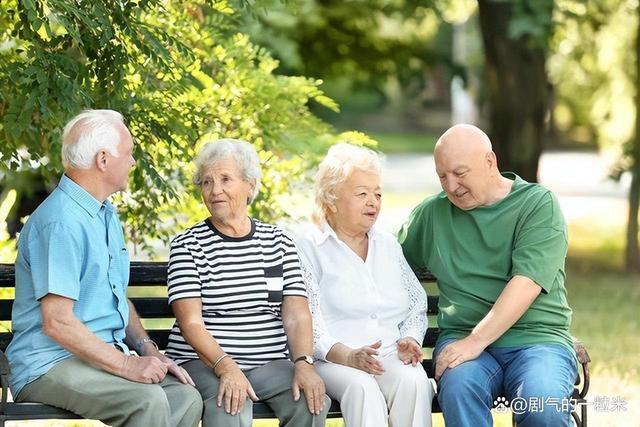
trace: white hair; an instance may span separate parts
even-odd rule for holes
[[[120,141],[120,135],[118,131],[118,124],[124,125],[123,117],[118,111],[102,109],[104,110],[84,110],[67,123],[63,131],[61,157],[65,169],[71,168],[78,169],[90,169],[98,152],[104,149],[114,156],[118,156],[117,146]]]
[[[199,151],[194,160],[196,168],[193,178],[193,183],[199,186],[202,184],[202,175],[205,169],[209,167],[218,161],[231,158],[235,160],[241,175],[244,180],[254,184],[252,193],[249,196],[248,204],[252,203],[255,199],[259,191],[261,183],[261,171],[259,158],[257,153],[253,146],[248,142],[241,140],[226,138],[213,142],[208,142]]]
[[[354,169],[379,175],[381,174],[381,158],[379,154],[370,149],[345,143],[338,143],[330,148],[327,154],[320,164],[316,175],[315,186],[316,190],[315,197],[316,208],[312,219],[317,223],[327,219],[326,218],[329,207],[334,205],[337,199],[336,191],[349,177]]]

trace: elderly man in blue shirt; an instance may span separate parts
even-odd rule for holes
[[[126,296],[129,274],[129,258],[117,214],[108,199],[113,193],[127,189],[129,171],[135,164],[132,138],[120,113],[110,110],[87,110],[69,121],[63,132],[62,156],[65,172],[57,187],[29,218],[20,235],[16,265],[16,292],[12,315],[13,339],[6,352],[11,368],[10,384],[15,400],[41,402],[68,410],[90,419],[97,419],[112,426],[196,426],[201,416],[202,402],[188,374],[173,362],[163,356],[146,333],[133,306]],[[139,356],[130,355],[133,348]]]

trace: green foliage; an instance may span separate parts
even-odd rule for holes
[[[273,73],[278,64],[266,50],[252,43],[239,32],[241,19],[236,7],[224,0],[187,2],[151,0],[129,1],[14,0],[2,3],[0,18],[0,173],[35,171],[49,183],[55,181],[61,172],[60,151],[60,131],[65,122],[84,108],[111,108],[122,112],[136,141],[137,168],[132,172],[130,191],[117,197],[129,237],[143,250],[149,251],[148,241],[157,238],[167,240],[180,227],[204,215],[195,190],[190,184],[190,162],[202,141],[223,137],[243,138],[253,143],[262,159],[264,172],[263,191],[252,208],[256,216],[268,221],[286,214],[276,196],[288,191],[289,183],[299,179],[337,137],[329,126],[310,113],[309,102],[337,111],[337,105],[318,88],[321,81],[307,78],[278,76]]]
[[[352,0],[346,1],[292,0],[273,4],[267,9],[261,9],[256,12],[257,20],[246,18],[243,26],[254,41],[269,48],[281,62],[279,72],[286,74],[302,74],[321,78],[334,83],[334,96],[348,104],[352,90],[368,89],[379,94],[385,93],[389,80],[398,81],[406,91],[406,96],[415,96],[426,83],[428,71],[442,64],[451,65],[451,27],[446,23],[460,18],[459,15],[472,8],[470,0],[457,0],[453,2],[438,0],[421,1],[411,0]]]
[[[572,139],[579,141],[597,141],[603,147],[619,147],[632,137],[634,122],[634,63],[634,50],[635,32],[629,30],[637,27],[636,0],[595,0],[587,2],[576,0],[564,0],[557,3],[557,8],[554,19],[558,22],[551,43],[552,54],[548,62],[549,76],[556,89],[555,119],[560,129],[567,132]]]
[[[0,200],[0,263],[7,263],[15,261],[16,251],[15,240],[10,239],[7,230],[7,225],[6,221],[9,212],[16,200],[16,190],[9,190]]]
[[[548,41],[553,29],[552,11],[554,6],[554,0],[509,0],[512,4],[513,15],[509,23],[508,33],[510,38],[515,39],[522,37],[528,37],[535,47],[540,47],[546,50],[548,46]],[[505,1],[503,0],[493,0],[496,1]]]

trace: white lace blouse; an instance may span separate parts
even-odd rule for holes
[[[369,232],[368,254],[365,262],[341,240],[325,222],[320,228],[315,228],[296,242],[301,260],[303,275],[307,288],[309,303],[313,318],[314,348],[315,357],[324,360],[331,347],[339,342],[355,349],[382,340],[381,356],[395,350],[397,340],[404,337],[411,337],[421,344],[427,328],[427,302],[426,293],[405,260],[400,246],[392,234],[372,228]]]

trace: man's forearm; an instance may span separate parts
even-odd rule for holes
[[[499,338],[518,321],[541,292],[541,287],[527,277],[521,276],[514,276],[506,286],[487,315],[479,322],[470,334],[470,338],[475,339],[485,347],[487,347]]]
[[[64,302],[65,298],[57,297],[57,301],[52,304],[42,303],[48,308],[44,310],[57,315],[44,315],[43,329],[45,334],[51,338],[64,348],[79,358],[95,367],[116,375],[121,375],[125,355],[99,338],[74,316],[72,311],[73,301]],[[69,305],[69,311],[64,310],[64,305]]]

